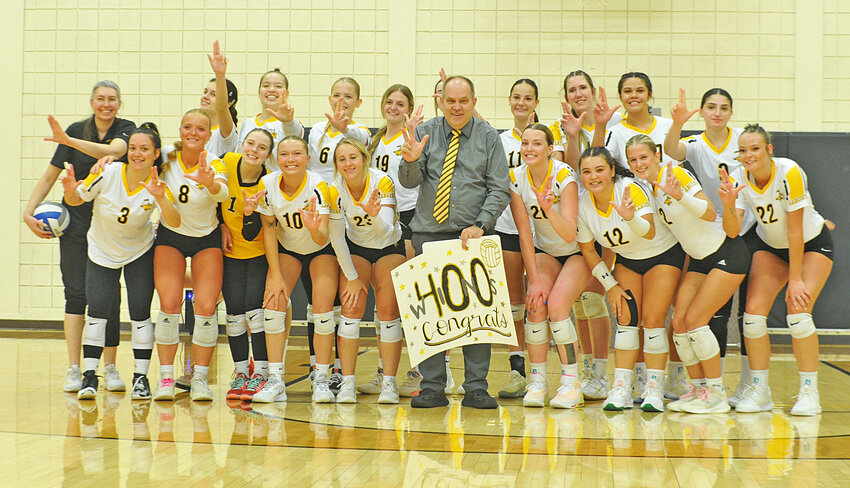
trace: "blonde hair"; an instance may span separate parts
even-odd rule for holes
[[[360,98],[360,85],[353,78],[349,77],[341,77],[335,81],[332,85],[332,93],[335,86],[340,83],[348,83],[352,85],[355,90],[355,94],[358,99]],[[327,121],[324,130],[318,142],[318,146],[321,147],[324,138],[330,126],[330,121]]]
[[[171,152],[167,153],[166,157],[167,161],[163,165],[162,170],[165,171],[168,167],[171,162],[176,161],[178,152],[182,151],[182,141],[176,141],[174,144],[174,148]],[[207,120],[209,126],[211,126],[211,120],[208,114],[199,108],[195,108],[189,110],[185,112],[181,119],[181,125],[183,120],[187,115],[194,114],[200,114],[204,116]]]
[[[630,147],[638,145],[643,145],[653,153],[657,154],[658,150],[658,146],[656,144],[648,135],[642,134],[637,134],[629,139],[626,143],[625,148],[626,154]]]
[[[350,145],[356,149],[361,155],[364,161],[362,174],[368,171],[368,169],[371,159],[371,153],[361,141],[353,137],[344,137],[337,145],[334,151],[333,158],[334,170],[335,174],[338,174],[338,167],[336,158],[336,154],[341,145]]]

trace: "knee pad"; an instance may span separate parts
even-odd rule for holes
[[[205,316],[195,315],[195,322],[192,337],[192,343],[202,347],[213,347],[216,345],[218,337],[217,315]]]
[[[691,340],[693,350],[700,361],[704,361],[712,358],[720,353],[719,344],[715,336],[711,331],[710,327],[706,326],[702,326],[688,332],[688,335]]]
[[[581,296],[574,301],[572,308],[574,316],[576,320],[587,320],[588,318],[584,310],[581,298]]]
[[[106,327],[108,319],[103,318],[103,319],[86,316],[86,321],[82,333],[82,344],[91,346],[104,347],[106,339]]]
[[[522,321],[525,317],[525,305],[523,304],[513,305],[512,303],[511,308],[512,318],[514,322]]]
[[[264,309],[256,309],[247,312],[245,314],[249,329],[252,334],[262,333],[265,330],[264,325]]]
[[[743,333],[746,338],[755,339],[765,336],[767,333],[767,316],[755,315],[745,313],[743,321]]]
[[[687,333],[678,334],[674,333],[673,336],[673,341],[682,363],[686,366],[692,366],[700,362],[694,350],[690,339]]]
[[[154,328],[150,318],[142,321],[131,321],[131,344],[133,349],[152,350],[154,343]]]
[[[804,339],[816,333],[816,328],[811,315],[807,313],[799,313],[795,314],[788,314],[786,317],[786,321],[790,330],[791,334],[794,339]]]
[[[547,321],[537,322],[531,322],[526,319],[525,324],[525,339],[527,344],[544,344],[548,343]]]
[[[400,341],[403,339],[403,335],[400,318],[389,321],[381,321],[379,329],[380,331],[380,341],[387,343],[395,343]]]
[[[181,316],[180,314],[167,314],[161,311],[158,316],[154,332],[156,343],[162,345],[173,345],[179,343],[179,324]]]
[[[665,328],[644,328],[644,346],[643,351],[647,354],[667,354],[669,351],[669,344]]]
[[[230,337],[238,337],[247,332],[247,320],[245,314],[233,315],[228,314],[226,317],[226,334]]]
[[[286,325],[285,324],[287,312],[283,311],[279,311],[266,309],[263,312],[263,328],[266,334],[279,334],[285,332]]]
[[[606,318],[610,316],[608,308],[603,295],[593,292],[584,292],[581,296],[581,300],[582,308],[587,319]]]
[[[331,335],[335,333],[334,311],[329,311],[329,312],[314,314],[314,333],[321,335]]]
[[[314,317],[312,305],[311,303],[308,303],[306,307],[306,320],[309,324],[310,323],[314,322]]]
[[[360,327],[361,319],[354,319],[343,316],[340,316],[340,325],[337,331],[337,335],[343,338],[352,340],[359,339],[360,335]]]
[[[631,351],[638,350],[640,346],[638,326],[622,325],[618,324],[614,342],[615,349],[626,350]]]
[[[552,332],[552,338],[556,344],[573,344],[577,339],[577,333],[574,324],[571,319],[567,318],[561,321],[553,322],[550,320],[549,325]]]

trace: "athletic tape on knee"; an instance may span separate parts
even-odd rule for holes
[[[247,319],[245,314],[233,315],[228,314],[226,317],[226,334],[230,337],[238,337],[247,332]]]
[[[514,322],[523,321],[525,318],[525,313],[526,309],[525,304],[520,304],[516,305],[512,304],[511,307],[512,318]]]
[[[401,341],[403,338],[403,333],[399,318],[393,320],[380,322],[380,341],[387,343],[395,343]]]
[[[661,328],[644,328],[644,345],[643,352],[649,354],[667,354],[669,351],[669,346],[666,331],[663,327]]]
[[[265,309],[263,312],[263,327],[266,334],[280,334],[285,332],[285,322],[287,313],[284,311],[280,311]]]
[[[155,339],[156,343],[162,345],[173,345],[179,343],[179,323],[181,318],[181,314],[167,314],[161,311],[158,315],[154,331]]]
[[[637,304],[633,294],[630,290],[625,290],[625,292],[629,298],[626,302],[626,304],[629,310],[630,320],[628,326],[635,327],[639,324],[639,314]]]
[[[192,337],[192,343],[202,347],[213,347],[216,345],[218,337],[218,332],[217,315],[205,316],[195,315],[195,322]]]
[[[577,333],[574,324],[570,318],[559,321],[553,323],[550,319],[549,325],[552,332],[552,338],[556,344],[571,344],[577,340]]]
[[[789,314],[785,317],[790,330],[791,334],[794,339],[804,339],[816,333],[816,328],[811,315],[807,313],[799,313],[795,314]]]
[[[264,325],[264,309],[255,309],[245,313],[248,324],[249,329],[252,334],[262,333],[265,330]]]
[[[82,344],[91,346],[104,347],[106,338],[106,327],[108,319],[93,318],[89,316],[86,316],[86,321],[82,333]]]
[[[615,349],[634,351],[639,349],[640,345],[638,326],[623,325],[618,324],[614,342]]]
[[[525,325],[525,339],[527,344],[547,344],[549,339],[548,334],[548,325],[546,320],[539,322],[531,322],[526,318]]]
[[[673,336],[673,341],[682,363],[686,366],[692,366],[700,362],[693,348],[693,346],[687,333],[678,334],[674,333]]]
[[[154,342],[154,328],[151,319],[149,318],[142,321],[135,321],[131,320],[131,341],[132,349],[137,350],[135,349],[149,350],[153,348]]]
[[[743,333],[746,338],[755,339],[765,336],[767,333],[767,316],[755,315],[745,313],[743,321]]]
[[[581,300],[582,308],[587,319],[606,318],[610,316],[608,308],[603,295],[593,292],[584,292],[581,296]]]
[[[585,313],[582,302],[581,296],[575,300],[572,306],[573,313],[576,320],[587,320],[588,318]]]
[[[315,318],[314,317],[313,311],[312,304],[308,303],[306,307],[306,321],[309,322],[314,322]]]
[[[321,335],[330,335],[334,334],[335,330],[334,314],[332,310],[324,313],[314,313],[314,333]]]
[[[342,338],[354,340],[360,338],[360,327],[361,319],[355,319],[343,316],[340,316],[340,325],[337,331],[337,335]]]
[[[720,351],[719,344],[716,337],[711,331],[710,327],[706,325],[697,328],[688,332],[688,335],[691,341],[693,350],[700,361],[705,361],[719,355]]]

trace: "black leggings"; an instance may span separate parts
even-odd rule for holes
[[[87,265],[86,294],[88,305],[88,315],[94,318],[107,318],[115,305],[116,297],[120,297],[120,286],[119,279],[123,270],[127,293],[130,318],[135,321],[143,321],[150,318],[151,302],[154,290],[154,281],[153,266],[154,248],[152,247],[140,257],[118,269],[107,268],[99,265],[89,260]],[[107,331],[111,327],[107,324]]]
[[[232,315],[240,315],[249,311],[262,308],[265,289],[266,276],[268,271],[268,263],[266,257],[262,256],[246,259],[236,259],[225,256],[223,260],[223,273],[222,292],[225,302],[227,314]]]

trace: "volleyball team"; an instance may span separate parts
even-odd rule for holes
[[[284,366],[292,311],[290,296],[299,278],[306,290],[312,402],[356,403],[358,394],[377,394],[379,403],[399,403],[399,397],[418,394],[418,371],[398,372],[403,336],[390,271],[414,255],[410,228],[419,190],[398,184],[399,165],[406,165],[403,145],[411,140],[424,115],[408,87],[395,83],[382,94],[381,113],[385,123],[374,136],[353,118],[362,101],[358,82],[345,76],[332,84],[328,112],[310,130],[308,140],[289,100],[288,78],[276,68],[260,77],[258,92],[263,111],[237,125],[237,88],[226,78],[227,60],[216,44],[208,59],[215,76],[204,88],[199,106],[182,115],[179,141],[165,146],[155,123],[136,124],[117,117],[121,102],[119,86],[107,80],[96,84],[91,95],[92,116],[65,129],[49,117],[57,151],[27,204],[23,219],[38,237],[53,236],[32,214],[59,178],[72,224],[59,239],[66,304],[64,326],[70,365],[63,389],[87,400],[96,397],[101,356],[106,390],[126,389],[115,367],[122,270],[126,286],[134,361],[132,399],[174,400],[176,388],[189,389],[193,401],[213,400],[207,377],[218,335],[217,306],[222,295],[226,312],[226,332],[235,369],[226,399],[259,402],[285,401]],[[800,390],[791,415],[817,415],[821,410],[817,383],[818,341],[811,311],[831,271],[833,246],[827,224],[814,208],[803,168],[793,160],[774,156],[770,134],[758,124],[729,128],[733,97],[720,87],[706,91],[697,107],[690,108],[682,90],[669,118],[651,115],[652,83],[646,73],[630,72],[619,78],[616,106],[583,70],[565,76],[561,117],[549,125],[539,122],[537,85],[531,79],[516,80],[507,95],[514,125],[500,135],[508,164],[512,199],[493,229],[501,238],[513,317],[520,346],[509,348],[510,371],[498,397],[520,398],[527,407],[574,408],[598,399],[606,410],[678,411],[692,413],[755,412],[773,410],[768,378],[770,351],[766,316],[784,285],[787,321],[800,374]],[[370,285],[375,293],[375,321],[380,361],[371,382],[355,385],[361,321]],[[721,382],[729,315],[738,316],[743,343],[740,381],[729,396]],[[174,370],[185,287],[193,289],[192,369],[181,383]],[[557,391],[549,392],[546,363],[552,342],[561,365]],[[706,127],[700,135],[681,138],[683,125],[699,112]],[[161,368],[153,389],[147,377],[154,344]],[[612,380],[607,366],[612,313],[616,321]],[[435,113],[441,117],[445,74],[435,86]],[[149,311],[154,290],[161,305],[154,324]],[[454,388],[446,356],[447,394]],[[186,279],[186,257],[191,259],[191,285]],[[737,289],[741,314],[731,306]]]

